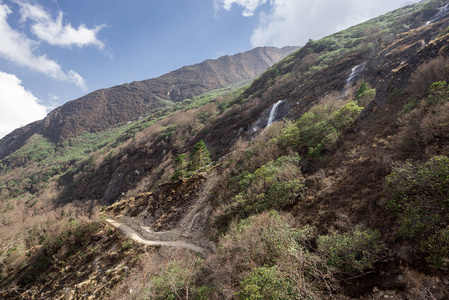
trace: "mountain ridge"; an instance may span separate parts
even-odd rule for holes
[[[0,207],[1,237],[10,248],[0,253],[4,286],[21,289],[22,295],[11,290],[3,294],[12,299],[61,294],[61,290],[73,299],[96,295],[111,299],[146,298],[164,299],[168,298],[245,299],[251,297],[289,299],[447,299],[449,295],[449,119],[449,13],[429,24],[447,1],[431,0],[402,8],[306,45],[273,66],[251,84],[178,102],[140,120],[97,134],[86,134],[57,146],[37,133],[25,147],[0,161]],[[111,241],[115,236],[112,226],[105,223],[105,217],[118,221],[152,242],[182,240],[214,251],[205,260],[178,247],[144,246],[132,241]],[[104,288],[109,274],[122,273],[123,259],[138,259],[137,253],[155,253],[123,276]],[[73,220],[84,218],[103,220],[98,232],[80,231]],[[177,97],[178,93],[167,83],[159,94]],[[105,255],[111,258],[105,266],[94,263],[104,260]],[[215,72],[208,61],[203,68]]]
[[[217,59],[209,59],[197,64],[186,66],[158,77],[140,81],[136,81],[94,91],[77,99],[68,102],[52,111],[42,120],[27,125],[12,132],[0,140],[0,159],[5,157],[22,146],[31,135],[39,133],[56,143],[75,137],[84,132],[94,133],[109,129],[118,124],[124,122],[132,121],[144,116],[148,113],[165,106],[172,102],[177,102],[200,95],[206,92],[240,82],[253,79],[284,57],[299,48],[297,47],[284,47],[280,49],[273,47],[260,47],[230,56],[223,56]]]

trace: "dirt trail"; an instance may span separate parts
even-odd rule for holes
[[[135,230],[131,227],[125,224],[115,220],[109,219],[105,219],[108,223],[121,230],[131,239],[139,243],[147,245],[154,245],[167,246],[183,248],[189,249],[195,252],[202,254],[202,256],[206,256],[208,251],[204,248],[193,244],[182,241],[161,241],[149,240],[143,237]]]
[[[208,175],[205,183],[195,200],[178,223],[175,228],[167,231],[157,232],[153,231],[150,227],[144,225],[139,221],[139,217],[133,218],[121,215],[114,217],[117,220],[107,219],[107,222],[120,229],[130,238],[137,242],[148,245],[156,245],[178,247],[192,250],[205,256],[214,251],[215,246],[207,239],[204,230],[206,226],[209,215],[212,209],[210,202],[212,196],[210,192],[218,181],[219,177],[216,170],[212,170]]]

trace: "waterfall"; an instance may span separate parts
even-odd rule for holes
[[[348,96],[349,92],[349,86],[355,78],[359,76],[360,74],[364,69],[367,63],[366,61],[365,63],[364,63],[357,65],[351,69],[351,70],[345,81],[346,86],[345,87],[344,91],[341,95],[341,97],[345,97]]]
[[[277,113],[278,107],[283,101],[284,100],[279,100],[278,102],[274,104],[271,110],[267,123],[266,127],[268,127],[272,124],[275,119]]]
[[[366,61],[365,63],[360,64],[352,68],[350,73],[346,80],[346,84],[350,84],[353,80],[355,78],[363,71],[366,65]]]
[[[439,8],[439,10],[437,14],[430,20],[425,24],[428,25],[436,21],[437,21],[445,16],[449,11],[449,3],[444,6]]]

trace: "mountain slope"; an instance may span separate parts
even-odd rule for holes
[[[211,249],[207,260],[178,248],[146,247],[148,253],[155,253],[112,291],[110,298],[171,298],[242,299],[253,297],[291,299],[447,299],[449,295],[449,188],[449,46],[449,14],[439,15],[447,1],[433,0],[405,7],[317,41],[312,41],[276,64],[250,85],[216,95],[210,94],[173,105],[143,119],[115,129],[115,134],[89,135],[84,138],[96,146],[83,148],[79,139],[70,139],[63,148],[52,151],[52,143],[35,134],[26,147],[1,160],[0,220],[6,228],[1,236],[12,245],[21,244],[24,250],[38,244],[50,250],[45,240],[61,216],[68,219],[96,215],[102,205],[116,203],[101,209],[107,216],[129,226],[151,241],[181,241]],[[3,280],[10,287],[35,290],[35,294],[54,294],[54,288],[42,285],[45,275],[35,283]],[[29,269],[3,268],[6,278],[20,278],[33,270],[34,261],[24,260]],[[88,149],[76,160],[65,157],[56,169],[49,167],[62,152],[70,153],[80,149]],[[57,260],[66,250],[63,246],[45,264],[54,275],[64,262]],[[10,266],[14,266],[16,251],[6,255],[0,256]],[[72,279],[61,285],[75,291],[81,280]],[[19,226],[26,237],[5,231]],[[86,295],[99,293],[98,284],[92,284]],[[84,255],[72,250],[68,263]],[[89,249],[89,261],[103,255]],[[270,115],[276,121],[267,126]],[[22,218],[32,225],[21,225]],[[128,248],[116,243],[116,249]],[[52,224],[44,226],[41,218]]]
[[[237,83],[253,79],[261,74],[275,63],[298,48],[295,47],[285,47],[281,49],[270,47],[264,47],[231,56],[224,56],[214,60],[207,60],[199,64],[184,67],[157,78],[125,84],[95,91],[76,100],[71,101],[52,111],[43,121],[39,121],[17,130],[0,140],[0,159],[5,157],[22,146],[29,136],[35,133],[39,133],[57,143],[67,139],[75,137],[84,132],[98,132],[106,130],[120,123],[135,120],[161,107],[203,94],[208,91],[228,86]]]

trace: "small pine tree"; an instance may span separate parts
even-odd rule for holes
[[[172,181],[175,181],[183,177],[186,173],[188,165],[187,156],[186,154],[179,154],[175,160],[174,162],[176,167],[175,173],[174,174],[171,178]]]
[[[194,147],[194,148],[191,153],[189,159],[188,167],[188,171],[194,171],[199,169],[205,166],[211,162],[210,155],[210,153],[205,144],[203,140],[200,140]]]

